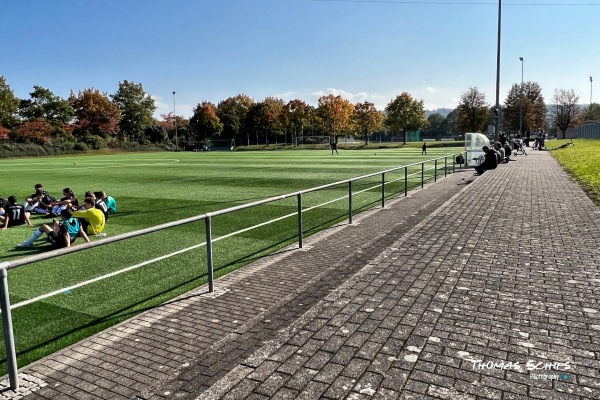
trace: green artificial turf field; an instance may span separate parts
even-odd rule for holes
[[[420,149],[347,150],[332,156],[329,150],[231,152],[145,153],[0,160],[3,175],[0,196],[16,195],[20,203],[34,191],[33,185],[40,182],[54,196],[61,197],[63,188],[70,187],[81,197],[86,190],[103,190],[117,199],[118,212],[109,218],[105,232],[110,236],[296,191],[441,156],[460,153],[461,148],[430,148],[427,156],[421,156]],[[196,287],[206,282],[206,247],[197,245],[205,241],[205,226],[203,220],[162,231],[13,269],[8,274],[12,307],[23,301],[54,291],[60,294],[12,310],[19,367],[26,364]],[[216,242],[213,247],[216,277],[297,241],[297,219],[292,217]],[[303,213],[305,236],[348,218],[347,185],[303,195],[303,209],[327,202],[331,203]],[[292,198],[213,218],[213,239],[297,211],[296,199]],[[28,238],[34,229],[23,226],[0,231],[0,262],[49,250],[49,245],[40,239],[33,248],[15,249],[15,245]],[[366,191],[353,196],[353,213],[380,205],[381,195],[381,175],[353,183],[353,192]],[[70,286],[194,246],[187,251],[153,262],[136,269],[75,289],[67,290]],[[403,171],[386,174],[386,181],[402,179],[386,186],[386,196],[404,194]],[[417,175],[409,180],[409,186],[420,186],[420,166],[408,171]],[[6,372],[4,346],[0,350],[0,374]],[[34,215],[32,221],[36,227],[49,220]],[[443,174],[444,162],[440,160],[438,174]],[[448,169],[452,168],[452,157],[448,157]],[[432,179],[433,170],[426,173]]]

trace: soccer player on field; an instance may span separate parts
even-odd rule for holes
[[[6,230],[10,227],[20,225],[27,223],[28,226],[33,226],[30,221],[29,217],[30,213],[26,211],[23,205],[17,203],[17,199],[13,196],[8,196],[7,203],[4,209],[5,212],[4,215],[0,216],[0,222],[3,222],[2,230]]]
[[[108,219],[108,215],[109,215],[107,206],[106,205],[98,195],[101,192],[95,192],[89,191],[85,193],[85,198],[89,197],[94,199],[95,203],[95,207],[103,212],[106,222]]]
[[[101,233],[104,229],[106,220],[102,211],[96,208],[95,207],[95,200],[90,197],[85,197],[84,204],[85,210],[81,211],[77,211],[73,212],[73,217],[80,218],[80,222],[81,222],[85,232],[89,235],[97,235]]]
[[[35,192],[26,199],[25,205],[26,211],[34,211],[40,214],[46,214],[51,207],[51,205],[56,199],[52,196],[46,191],[44,189],[42,184],[39,183],[34,186]]]
[[[109,214],[115,214],[117,211],[117,206],[116,201],[112,196],[108,195],[103,191],[99,192],[95,192],[95,197],[100,199],[106,204],[108,211]]]
[[[59,201],[55,201],[52,206],[52,209],[50,213],[45,216],[50,217],[56,217],[60,214],[62,210],[69,208],[73,209],[77,209],[78,205],[79,205],[77,197],[71,188],[63,188],[63,197]]]
[[[72,211],[68,209],[65,209],[61,211],[62,222],[54,221],[53,227],[44,224],[34,232],[30,238],[17,246],[18,247],[31,247],[34,241],[38,239],[43,233],[47,234],[48,240],[54,248],[70,247],[77,237],[81,235],[85,242],[89,242],[90,241],[77,219],[72,217]]]

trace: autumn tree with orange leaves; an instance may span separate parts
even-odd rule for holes
[[[317,114],[321,117],[325,127],[334,137],[333,141],[337,144],[338,135],[348,130],[354,111],[354,106],[348,101],[339,96],[330,95],[322,96],[318,99],[318,103]]]
[[[202,141],[202,139],[206,145],[209,139],[219,136],[223,130],[223,126],[217,114],[217,108],[213,103],[206,101],[198,104],[194,109],[194,114],[190,120],[190,130],[196,141]]]
[[[409,93],[403,92],[390,102],[386,107],[386,118],[385,122],[388,127],[394,131],[398,131],[403,133],[403,144],[406,144],[406,139],[407,131],[413,131],[420,130],[427,122],[423,101],[414,99]]]
[[[119,131],[119,123],[121,116],[120,111],[116,104],[111,101],[106,93],[102,93],[96,89],[91,88],[78,92],[77,97],[72,91],[68,100],[75,113],[74,135],[79,136],[94,135],[105,136],[115,136]]]
[[[354,109],[353,121],[355,133],[359,135],[364,135],[365,141],[365,145],[369,145],[368,140],[370,134],[380,130],[383,128],[384,116],[380,111],[378,111],[373,103],[367,101],[355,104]]]
[[[37,144],[44,144],[50,141],[55,130],[55,128],[50,123],[46,122],[45,118],[40,117],[33,120],[24,122],[23,124],[16,129],[16,134],[19,139],[23,141],[36,143]]]

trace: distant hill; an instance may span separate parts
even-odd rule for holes
[[[438,113],[445,117],[447,117],[448,114],[454,110],[455,109],[443,108],[439,108],[435,110],[426,110],[425,112],[427,117],[431,115],[432,114]]]

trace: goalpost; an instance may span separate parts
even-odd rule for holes
[[[295,146],[297,147],[300,145],[313,145],[320,144],[329,145],[331,140],[330,136],[297,136],[295,139]]]
[[[233,150],[235,146],[235,139],[211,139],[209,140],[208,141],[208,150],[213,151]]]

